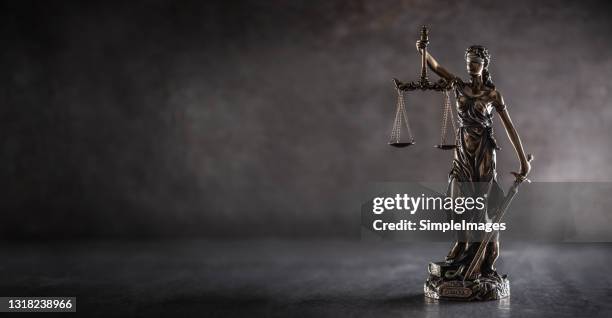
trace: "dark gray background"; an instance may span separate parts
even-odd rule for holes
[[[493,56],[491,72],[523,139],[527,151],[536,154],[532,179],[540,181],[610,181],[612,177],[612,152],[608,138],[612,131],[611,82],[612,71],[610,6],[602,1],[269,1],[147,1],[139,2],[15,1],[2,3],[0,25],[1,151],[0,175],[4,181],[0,235],[5,238],[134,237],[173,236],[234,237],[268,236],[359,236],[359,193],[371,181],[444,181],[452,154],[430,148],[438,140],[441,96],[419,93],[408,97],[407,105],[418,146],[400,150],[387,147],[396,98],[390,78],[416,79],[419,61],[414,45],[421,24],[431,26],[430,51],[450,70],[465,77],[463,53],[470,44],[485,44]],[[502,149],[498,156],[499,174],[505,181],[518,164],[502,129],[496,130]]]

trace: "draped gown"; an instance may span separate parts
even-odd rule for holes
[[[467,222],[489,222],[494,217],[493,213],[504,194],[497,181],[496,168],[496,152],[499,148],[494,137],[492,124],[494,107],[491,100],[485,94],[474,96],[467,95],[464,90],[467,84],[458,79],[455,83],[455,94],[459,126],[456,136],[454,155],[451,170],[449,174],[449,185],[447,193],[452,196],[475,197],[486,196],[487,202],[487,208],[479,213],[467,212],[463,214],[449,213],[456,222],[463,220]],[[457,231],[457,242],[463,242],[478,241],[482,233],[462,231]],[[498,233],[493,237],[497,240]]]

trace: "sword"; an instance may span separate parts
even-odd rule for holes
[[[509,206],[511,202],[518,192],[518,188],[524,181],[531,182],[529,179],[516,175],[516,179],[508,191],[497,211],[496,217],[493,223],[499,223]],[[480,265],[483,254],[484,254],[487,243],[489,243],[493,237],[496,232],[492,231],[485,234],[485,238],[481,242],[477,251],[464,275],[463,281],[464,281],[473,277],[477,267]],[[527,157],[528,162],[531,162],[534,158],[533,154],[528,154]]]

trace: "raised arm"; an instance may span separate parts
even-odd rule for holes
[[[427,52],[426,55],[427,63],[430,69],[439,76],[443,78],[448,81],[450,81],[456,78],[456,76],[441,66],[433,56]],[[418,52],[422,55],[424,50],[422,48],[421,42],[420,40],[416,42],[416,47]]]
[[[531,166],[525,152],[519,135],[515,128],[504,103],[502,95],[496,90],[492,92],[493,104],[499,114],[507,134],[514,148],[520,163],[520,172],[511,172],[517,179],[521,181],[525,180],[531,169]]]

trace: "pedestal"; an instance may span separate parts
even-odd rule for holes
[[[434,299],[468,301],[475,301],[496,300],[509,297],[510,293],[510,288],[509,281],[505,275],[501,276],[496,274],[487,276],[482,276],[474,280],[467,280],[463,281],[457,274],[458,267],[441,262],[430,263],[428,268],[429,272],[429,276],[424,285],[425,296]]]

